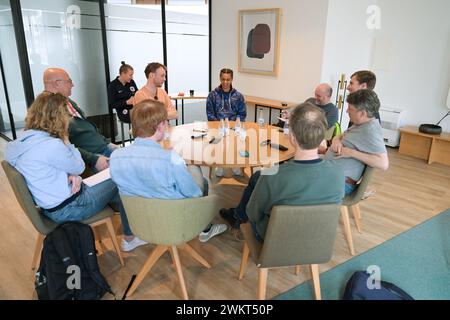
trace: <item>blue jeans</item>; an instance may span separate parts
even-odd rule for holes
[[[246,207],[249,201],[253,191],[256,185],[262,171],[257,171],[250,177],[249,182],[247,186],[244,190],[241,200],[238,205],[235,209],[235,213],[237,214],[236,218],[242,223],[249,221],[246,211]],[[262,243],[263,239],[259,234],[256,229],[255,225],[251,220],[250,222],[251,226],[256,239]]]
[[[248,217],[246,213],[246,207],[249,201],[253,191],[260,176],[261,171],[257,171],[250,177],[249,182],[247,186],[244,190],[242,197],[238,205],[235,209],[235,211],[237,214],[237,218],[243,222],[244,222],[248,221]]]
[[[104,149],[97,155],[101,155],[109,158],[113,152],[116,148],[112,147],[111,144],[108,144],[105,149]],[[93,173],[98,173],[98,171],[95,166],[95,164],[90,168]]]
[[[356,189],[357,185],[354,185],[345,183],[345,196],[349,195]]]
[[[53,212],[49,212],[44,209],[43,212],[48,218],[57,223],[62,223],[68,221],[81,221],[90,218],[105,208],[109,203],[114,207],[119,209],[124,235],[129,236],[133,235],[129,225],[127,217],[118,193],[118,189],[111,179],[109,179],[92,187],[82,186],[81,194],[74,200],[62,208]]]

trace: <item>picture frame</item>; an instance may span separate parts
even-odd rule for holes
[[[240,72],[272,76],[277,76],[278,72],[279,49],[280,35],[280,26],[281,8],[270,8],[266,9],[239,10],[238,42],[238,71]]]

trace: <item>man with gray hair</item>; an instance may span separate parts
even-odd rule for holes
[[[107,140],[104,136],[99,133],[97,128],[94,123],[90,122],[76,102],[70,99],[74,85],[72,80],[69,75],[64,69],[58,68],[49,68],[44,71],[43,79],[45,91],[49,92],[63,94],[68,100],[67,106],[68,111],[72,118],[69,125],[69,140],[78,148],[85,163],[95,172],[101,171],[109,167],[109,158],[112,152],[118,147]]]
[[[371,71],[367,70],[361,70],[352,74],[349,84],[347,87],[347,89],[350,94],[362,89],[374,90],[376,83],[377,79],[375,74]],[[381,124],[380,116],[377,110],[373,116],[380,121]],[[351,127],[353,123],[350,120],[348,127]]]
[[[344,134],[337,136],[333,139],[331,147],[328,150],[325,157],[327,159],[335,159],[338,164],[343,168],[345,176],[345,191],[346,195],[350,194],[356,189],[357,183],[360,179],[366,165],[386,171],[389,166],[389,161],[383,137],[382,129],[379,122],[375,117],[380,107],[380,102],[377,95],[374,91],[367,89],[363,89],[351,93],[347,98],[348,107],[347,112],[353,124]]]
[[[289,138],[295,149],[294,159],[279,166],[278,172],[273,175],[266,175],[260,171],[253,174],[238,206],[230,209],[220,209],[220,215],[234,228],[239,228],[240,224],[249,221],[257,239],[262,242],[264,238],[272,207],[276,205],[313,205],[318,204],[341,203],[344,193],[344,177],[342,169],[332,161],[325,161],[318,156],[318,147],[324,137],[327,126],[324,113],[317,107],[309,103],[303,103],[295,108],[291,114],[289,124],[290,129]]]

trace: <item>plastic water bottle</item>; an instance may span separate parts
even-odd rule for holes
[[[258,118],[258,123],[260,127],[263,127],[265,123],[265,122],[263,114],[263,109],[261,108],[259,109]]]
[[[289,134],[289,121],[290,120],[286,119],[284,124],[283,131],[284,134],[287,135]]]
[[[230,128],[229,119],[227,118],[225,118],[225,134],[227,137],[230,133]]]
[[[246,136],[246,132],[245,123],[244,121],[240,123],[240,127],[239,134],[240,139],[245,140]]]
[[[221,119],[220,121],[219,134],[222,138],[225,134],[225,126],[224,119]]]
[[[170,134],[168,126],[166,126],[166,128],[164,130],[164,140],[170,140]]]
[[[235,131],[236,135],[239,135],[241,130],[241,124],[240,117],[237,117],[235,124]]]

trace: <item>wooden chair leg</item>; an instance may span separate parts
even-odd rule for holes
[[[299,265],[298,264],[295,268],[295,275],[298,276],[300,274],[301,270],[301,266]]]
[[[109,234],[115,250],[117,254],[121,265],[123,266],[125,265],[117,239],[116,233],[115,232],[111,217],[105,221],[105,222]]]
[[[359,203],[358,203],[353,206],[352,207],[352,208],[356,208],[356,213],[359,219],[362,220],[362,218],[360,210]]]
[[[210,166],[209,169],[209,179],[211,180],[213,176],[214,169],[215,167],[214,166]]]
[[[96,247],[98,255],[102,255],[103,254],[102,239],[101,234],[98,228],[99,228],[99,225],[95,225],[95,226],[92,225],[93,232],[94,234]]]
[[[184,300],[189,300],[184,279],[181,267],[181,264],[176,246],[171,246],[169,249],[176,269],[177,275],[179,279],[181,287],[182,295]]]
[[[349,219],[348,210],[346,206],[341,206],[341,215],[343,220],[344,226],[344,231],[349,247],[351,255],[355,255],[355,251],[354,249],[352,236]]]
[[[241,261],[240,269],[238,277],[239,280],[242,280],[244,276],[245,270],[248,262],[249,254],[249,248],[246,242],[244,241],[242,258]]]
[[[352,211],[355,222],[358,232],[362,234],[363,233],[360,219],[361,221],[361,216],[359,206],[357,203],[356,205],[355,205],[351,207],[351,211]]]
[[[33,271],[37,271],[39,267],[39,258],[42,250],[44,238],[45,238],[45,235],[38,233],[38,236],[36,240],[34,253],[33,256],[32,261],[31,268]]]
[[[148,258],[139,272],[134,282],[130,288],[126,296],[127,297],[131,296],[153,266],[161,256],[163,254],[168,250],[167,246],[158,245],[152,252],[149,256]]]
[[[188,244],[186,243],[187,244],[179,245],[180,249],[186,250],[191,256],[201,264],[207,268],[211,268],[211,265],[193,248]]]
[[[310,265],[313,287],[316,301],[317,300],[321,300],[320,278],[319,275],[319,266],[316,264],[312,264],[314,265]]]
[[[258,300],[265,300],[266,296],[267,283],[268,269],[269,268],[258,268],[258,289],[257,296]]]

